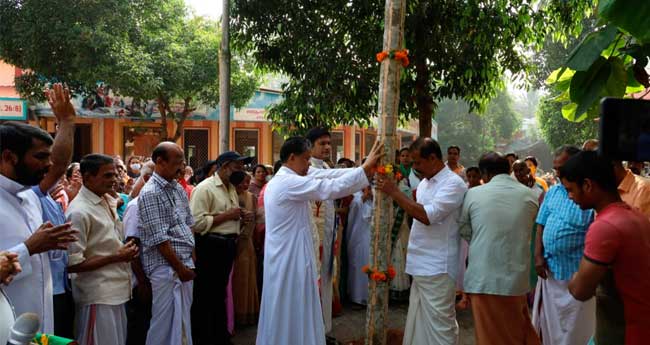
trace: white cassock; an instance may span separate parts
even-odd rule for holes
[[[0,228],[0,251],[9,251],[17,254],[22,270],[9,285],[3,288],[10,301],[13,305],[17,316],[27,312],[38,314],[41,324],[40,332],[53,334],[53,288],[49,260],[47,252],[30,256],[24,243],[43,222],[41,205],[39,199],[31,189],[21,185],[0,174],[0,218],[3,222]]]
[[[367,304],[368,296],[368,275],[362,271],[363,266],[370,262],[370,238],[373,203],[371,199],[363,201],[363,192],[356,192],[349,209],[347,233],[348,275],[348,292],[350,300],[355,303],[362,304]]]
[[[299,344],[304,345],[316,344],[325,345],[325,335],[323,318],[319,296],[317,267],[314,256],[310,213],[312,209],[309,202],[315,200],[330,200],[344,197],[362,189],[369,184],[363,168],[322,170],[310,168],[308,176],[300,176],[287,167],[282,167],[267,185],[264,197],[266,230],[262,300],[257,335],[257,345]]]

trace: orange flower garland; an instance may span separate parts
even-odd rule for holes
[[[395,269],[390,264],[385,272],[380,271],[376,268],[372,268],[368,265],[362,266],[362,271],[368,275],[371,280],[378,282],[389,282],[395,277],[396,273]]]
[[[391,178],[394,178],[397,182],[401,181],[404,177],[399,171],[395,171],[395,167],[391,164],[388,164],[383,166],[379,166],[376,168],[376,172],[381,175]]]
[[[408,50],[404,49],[402,50],[392,50],[389,52],[383,51],[379,53],[376,54],[377,61],[380,63],[387,58],[389,58],[394,59],[402,64],[402,66],[406,68],[410,63],[408,56]]]

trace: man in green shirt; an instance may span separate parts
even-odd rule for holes
[[[483,155],[478,165],[485,184],[469,190],[465,197],[459,222],[461,236],[469,242],[469,263],[464,279],[464,290],[469,296],[474,317],[476,332],[476,345],[492,344],[540,344],[540,340],[534,330],[529,316],[526,294],[529,290],[530,248],[531,230],[539,207],[537,197],[531,189],[524,186],[509,175],[510,165],[506,157],[493,152]]]

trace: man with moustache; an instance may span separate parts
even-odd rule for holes
[[[68,243],[75,241],[74,232],[68,223],[55,227],[49,222],[43,223],[42,210],[38,196],[29,187],[39,185],[45,180],[44,185],[53,186],[64,173],[71,154],[74,132],[74,109],[71,104],[69,91],[60,84],[55,84],[48,94],[48,100],[58,123],[58,132],[55,140],[46,132],[41,129],[24,123],[8,122],[0,125],[0,219],[4,221],[0,235],[0,250],[16,254],[22,272],[15,275],[11,284],[3,288],[14,307],[17,315],[28,312],[36,313],[41,321],[41,330],[45,333],[52,333],[54,329],[53,321],[53,287],[48,254],[49,250],[65,250]]]
[[[196,245],[197,264],[194,294],[194,303],[192,307],[193,333],[195,343],[199,345],[206,344],[229,344],[231,336],[227,329],[226,290],[236,253],[236,242],[240,232],[240,221],[245,218],[252,220],[253,214],[239,207],[239,199],[235,186],[241,182],[245,175],[242,167],[252,161],[252,157],[244,157],[233,151],[222,153],[217,159],[217,172],[200,183],[193,191],[190,207],[196,222],[193,229],[196,234],[197,246]]]
[[[193,254],[194,250],[194,238],[191,228],[194,223],[186,193],[177,180],[184,172],[184,152],[177,144],[170,142],[162,142],[152,152],[152,161],[156,164],[153,175],[141,190],[137,202],[138,208],[139,232],[142,250],[142,266],[151,285],[152,295],[152,317],[147,335],[146,345],[174,345],[183,344],[192,345],[190,310],[193,298],[193,279],[195,279]]]

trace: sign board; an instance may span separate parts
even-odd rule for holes
[[[266,121],[265,117],[266,111],[265,109],[247,108],[243,108],[235,111],[233,120],[238,121]]]
[[[15,120],[22,121],[27,120],[27,116],[28,112],[27,102],[18,98],[0,98],[0,120]]]

